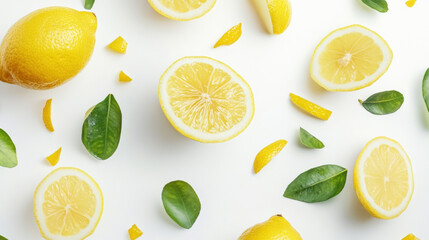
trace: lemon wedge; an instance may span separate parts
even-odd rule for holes
[[[117,38],[112,42],[108,45],[108,49],[109,48],[114,51],[121,54],[125,54],[127,49],[128,43],[120,36]]]
[[[242,33],[242,28],[241,30],[242,24],[243,23],[240,23],[234,26],[230,29],[218,40],[214,46],[214,48],[216,48],[223,45],[230,45],[234,43],[241,37]]]
[[[252,0],[257,9],[261,18],[263,21],[266,28],[269,33],[274,34],[281,34],[286,30],[289,25],[291,20],[292,10],[289,0]]]
[[[61,153],[62,149],[61,146],[59,149],[49,156],[47,157],[46,158],[51,165],[54,166],[57,164],[60,158]]]
[[[44,108],[43,109],[43,121],[45,125],[45,126],[50,132],[54,132],[54,129],[51,118],[51,109],[52,99],[48,99],[45,104]]]
[[[318,105],[299,96],[292,93],[290,93],[290,98],[293,103],[300,108],[306,112],[320,119],[324,120],[328,120],[330,117],[332,113],[331,111],[324,108]]]
[[[132,78],[130,77],[122,71],[120,71],[118,80],[121,82],[131,82],[132,80]]]
[[[358,198],[367,211],[375,217],[383,219],[391,219],[400,215],[407,207],[413,194],[414,186],[413,173],[410,160],[406,153],[400,144],[393,140],[385,137],[379,137],[370,141],[361,152],[356,162],[354,170],[354,187]]]
[[[257,155],[254,161],[254,172],[257,173],[271,161],[285,146],[288,142],[285,140],[279,140],[273,143],[272,143],[261,150]]]
[[[134,240],[140,237],[141,235],[142,237],[143,232],[138,228],[136,224],[134,224],[128,231],[130,239],[133,240]]]
[[[98,185],[88,174],[77,168],[58,168],[46,176],[37,187],[34,196],[34,214],[41,233],[44,238],[50,240],[72,240],[83,239],[92,234],[100,220],[103,209],[103,198],[102,193]]]
[[[324,38],[315,49],[311,62],[311,76],[314,81],[327,90],[332,91],[351,91],[360,89],[369,86],[381,77],[388,69],[391,63],[393,55],[389,46],[383,38],[373,31],[360,25],[352,25],[334,31]]]
[[[217,0],[148,0],[149,3],[155,11],[164,16],[171,19],[181,21],[186,21],[194,19],[201,17],[210,11],[213,7]]]
[[[224,142],[238,135],[247,128],[253,118],[254,112],[254,103],[253,94],[248,84],[233,70],[222,62],[206,57],[185,57],[178,60],[174,63],[165,71],[160,80],[158,93],[161,106],[166,116],[172,125],[180,132],[184,135],[192,139],[202,142]]]

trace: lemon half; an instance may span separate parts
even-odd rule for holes
[[[103,209],[103,195],[98,185],[88,174],[77,168],[58,168],[46,176],[38,186],[34,195],[34,214],[41,233],[45,239],[54,240],[74,240],[83,239],[90,235],[95,229],[101,217]]]
[[[352,25],[334,31],[324,38],[315,49],[311,62],[311,76],[314,81],[327,90],[332,91],[351,91],[360,89],[369,86],[381,77],[388,69],[391,63],[393,55],[389,46],[383,38],[373,31],[360,25]]]
[[[233,70],[222,62],[206,57],[185,57],[178,60],[174,63],[165,71],[160,80],[159,87],[159,98],[161,106],[167,118],[176,129],[184,135],[192,139],[202,142],[224,142],[236,136],[246,129],[252,120],[254,113],[254,103],[253,94],[248,84]]]
[[[354,168],[354,187],[358,198],[367,211],[375,217],[383,219],[391,219],[400,215],[407,207],[413,194],[414,188],[413,172],[410,160],[406,153],[400,144],[393,140],[385,137],[379,137],[370,141],[364,148],[360,154]]]
[[[160,14],[170,19],[182,21],[186,21],[201,17],[210,11],[213,7],[217,0],[147,0],[154,10],[156,10]]]

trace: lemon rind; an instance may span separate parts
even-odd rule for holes
[[[216,2],[216,0],[209,0],[199,8],[189,11],[185,13],[179,13],[173,10],[166,7],[157,0],[148,0],[149,3],[156,12],[165,17],[173,20],[182,21],[187,21],[195,19],[203,16],[209,12],[214,6]]]
[[[392,61],[393,57],[393,53],[390,47],[384,39],[380,35],[373,31],[361,25],[355,24],[353,25],[347,26],[336,30],[328,34],[317,46],[314,51],[313,56],[311,61],[310,72],[312,79],[316,82],[322,87],[329,91],[352,91],[361,89],[371,85],[375,82],[382,76],[386,73]],[[328,44],[334,39],[348,33],[352,33],[353,32],[358,32],[370,37],[371,37],[383,53],[384,58],[379,67],[377,71],[373,74],[360,81],[343,84],[336,84],[329,81],[322,77],[319,73],[320,71],[319,66],[319,59],[320,55]]]
[[[165,115],[174,128],[182,134],[187,137],[194,140],[205,143],[215,143],[227,141],[237,136],[245,130],[253,119],[254,113],[254,99],[252,91],[247,82],[237,73],[231,68],[225,64],[219,61],[209,57],[199,56],[194,56],[190,57],[184,57],[174,62],[162,75],[159,83],[158,94],[161,107]],[[201,62],[210,64],[217,68],[221,69],[231,75],[231,80],[233,80],[241,86],[246,96],[246,114],[240,122],[230,129],[224,132],[214,134],[204,133],[188,126],[179,118],[176,116],[169,103],[169,97],[166,93],[167,89],[168,76],[170,76],[180,67],[185,63]]]
[[[95,180],[89,175],[85,172],[77,168],[69,167],[62,167],[58,168],[50,173],[40,182],[35,191],[33,199],[33,209],[35,218],[40,232],[43,238],[49,240],[69,240],[84,239],[91,235],[95,230],[98,224],[101,219],[102,214],[104,205],[104,201],[101,189]],[[90,223],[86,229],[81,230],[79,234],[67,237],[58,235],[50,234],[44,223],[42,225],[41,219],[37,216],[44,216],[44,213],[42,212],[42,208],[38,208],[35,206],[42,206],[44,198],[44,193],[51,183],[58,180],[62,177],[68,175],[77,176],[81,179],[85,180],[91,187],[94,191],[94,195],[96,196],[97,200],[97,207],[94,213],[99,215],[92,218]],[[70,174],[64,174],[63,171],[66,171]],[[50,180],[49,182],[46,180]]]
[[[377,137],[368,142],[363,149],[360,154],[356,162],[354,169],[354,187],[356,191],[356,194],[359,200],[368,212],[375,217],[382,219],[392,219],[402,214],[407,208],[411,200],[414,190],[414,185],[413,172],[411,162],[407,154],[400,144],[394,140],[386,137]],[[381,144],[385,144],[393,147],[397,149],[405,161],[407,166],[407,170],[410,172],[411,176],[408,180],[409,188],[407,195],[399,206],[389,211],[387,211],[378,206],[367,192],[366,189],[366,185],[364,179],[364,174],[363,169],[365,160],[371,153],[375,148],[380,146]]]

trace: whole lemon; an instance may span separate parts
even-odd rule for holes
[[[88,62],[92,54],[95,43],[95,34],[97,26],[97,20],[95,15],[90,12],[83,12],[64,7],[50,7],[41,9],[35,11],[22,18],[11,27],[5,36],[0,46],[0,80],[4,82],[15,84],[28,88],[37,89],[50,89],[63,83],[77,74]]]
[[[264,222],[257,224],[250,228],[245,231],[239,238],[239,240],[302,240],[300,235],[290,224],[282,215],[274,215],[268,220]]]

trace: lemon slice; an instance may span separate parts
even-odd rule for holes
[[[260,17],[261,17],[268,32],[272,34],[281,34],[286,30],[289,25],[291,20],[292,10],[289,0],[253,0],[254,4],[259,12]]]
[[[287,141],[282,139],[270,144],[264,148],[259,152],[255,158],[254,163],[254,171],[256,174],[272,160],[286,145]]]
[[[300,108],[306,112],[322,120],[328,120],[330,117],[332,113],[333,112],[320,106],[297,95],[290,93],[290,98],[293,103]]]
[[[38,186],[34,195],[34,214],[41,233],[45,239],[54,240],[72,240],[83,239],[90,235],[95,229],[101,217],[103,209],[103,198],[102,193],[97,183],[87,174],[81,170],[74,168],[58,168],[46,176]]]
[[[175,20],[182,21],[186,21],[201,17],[210,11],[213,7],[216,1],[217,0],[148,0],[149,4],[160,14],[168,18]]]
[[[351,91],[360,89],[369,86],[381,77],[388,69],[391,63],[393,55],[391,49],[383,38],[371,30],[359,25],[352,25],[334,31],[324,38],[315,49],[311,62],[311,76],[314,81],[327,90],[332,91]]]
[[[184,135],[192,139],[202,142],[223,142],[233,138],[245,130],[252,120],[254,113],[254,103],[253,94],[248,84],[233,70],[222,62],[206,57],[185,57],[178,60],[174,63],[165,71],[160,80],[159,87],[159,98],[161,106],[167,118],[176,129]]]
[[[407,208],[412,196],[414,188],[414,183],[411,163],[406,153],[399,143],[391,139],[384,137],[379,137],[370,141],[364,148],[360,154],[354,168],[354,185],[357,196],[362,204],[373,216],[384,219],[391,219],[397,217]]]

